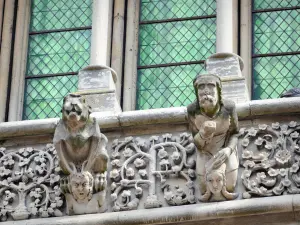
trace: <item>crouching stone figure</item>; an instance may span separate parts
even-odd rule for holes
[[[107,139],[101,132],[95,118],[90,117],[91,110],[80,95],[70,94],[64,98],[62,112],[62,118],[56,128],[53,141],[56,148],[60,166],[63,172],[66,176],[61,181],[61,189],[65,194],[67,202],[68,214],[80,214],[101,212],[105,210],[104,204],[106,189],[106,174],[108,157],[106,149]]]
[[[238,121],[234,102],[228,100],[222,99],[222,93],[221,80],[217,75],[211,74],[200,74],[195,78],[193,83],[197,99],[194,103],[187,106],[188,114],[188,122],[194,138],[194,142],[198,150],[197,153],[197,162],[196,169],[199,181],[200,181],[200,190],[202,194],[207,193],[208,189],[208,177],[210,177],[218,171],[219,175],[223,170],[224,178],[224,183],[227,191],[232,192],[234,191],[237,179],[238,167],[237,143]],[[206,170],[210,167],[210,171]],[[205,200],[208,201],[209,197]]]

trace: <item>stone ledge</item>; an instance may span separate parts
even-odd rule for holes
[[[23,225],[27,224],[34,225],[42,224],[47,225],[57,224],[64,225],[81,224],[90,225],[99,224],[104,225],[121,224],[125,225],[152,224],[158,224],[162,223],[173,224],[204,221],[208,222],[212,220],[225,219],[238,219],[243,217],[252,216],[282,214],[291,213],[294,218],[288,218],[294,221],[299,220],[300,202],[300,195],[286,195],[284,196],[270,197],[260,198],[241,200],[202,204],[179,206],[162,208],[138,210],[122,212],[95,214],[65,217],[56,217],[41,219],[36,219],[17,221],[3,222],[2,225]],[[270,216],[270,222],[277,222],[272,220],[272,216]]]
[[[101,128],[105,131],[105,129],[113,129],[115,128],[146,125],[151,124],[153,125],[158,124],[173,124],[186,123],[186,107],[176,107],[172,108],[168,108],[145,110],[123,112],[119,114],[112,114],[108,112],[94,112],[93,114],[96,118]],[[263,116],[283,114],[300,113],[300,98],[296,97],[292,98],[274,99],[262,100],[258,100],[237,104],[237,112],[240,120],[243,120],[255,118],[259,116]],[[48,119],[0,123],[0,139],[19,136],[46,135],[53,134],[59,119],[57,117],[52,119]]]

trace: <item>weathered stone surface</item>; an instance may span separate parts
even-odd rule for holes
[[[112,211],[121,211],[145,208],[155,208],[170,205],[182,205],[196,203],[194,182],[193,181],[196,177],[195,170],[195,160],[193,159],[195,151],[195,147],[192,141],[191,134],[183,133],[179,135],[165,134],[161,136],[152,136],[148,139],[140,138],[126,137],[124,141],[116,139],[112,142],[111,157],[110,179]]]
[[[89,66],[79,71],[78,78],[79,76],[78,87],[78,91],[82,91],[91,90],[97,91],[102,90],[102,91],[106,90],[110,90],[114,88],[114,84],[117,80],[117,76],[115,72],[110,68],[105,66]]]
[[[212,55],[206,60],[205,65],[206,70],[210,73],[218,75],[223,78],[223,77],[232,76],[242,76],[241,72],[243,69],[243,62],[241,58],[237,55],[232,53],[217,53]]]
[[[203,196],[199,199],[202,201],[214,201],[231,200],[236,198],[239,195],[235,193],[229,193],[234,191],[236,185],[238,169],[238,158],[236,146],[237,144],[238,120],[234,102],[223,98],[222,91],[221,80],[219,76],[211,74],[200,74],[195,79],[193,84],[196,92],[197,100],[188,106],[188,118],[189,126],[193,136],[195,145],[197,146],[197,164],[196,169],[199,180],[200,189]]]
[[[107,138],[101,133],[95,118],[90,117],[91,110],[82,96],[71,94],[64,98],[62,110],[63,116],[58,125],[55,131],[53,142],[57,151],[60,166],[65,176],[61,180],[60,186],[66,198],[67,204],[67,214],[71,215],[76,214],[96,213],[105,211],[106,181],[106,174],[108,157],[106,148]]]
[[[60,177],[59,173],[60,169],[58,163],[56,150],[52,144],[48,144],[45,146],[32,147],[28,146],[20,148],[10,149],[0,148],[0,220],[3,221],[14,219],[15,220],[21,220],[31,218],[36,218],[40,217],[44,218],[52,216],[62,216],[64,211],[63,202],[64,198],[60,190],[59,185]]]
[[[300,126],[297,122],[292,121],[288,124],[280,124],[275,122],[270,125],[264,124],[259,124],[257,129],[253,127],[246,129],[241,129],[240,133],[241,137],[240,147],[241,151],[241,165],[245,168],[242,173],[241,178],[247,191],[243,193],[243,198],[250,198],[253,196],[270,196],[286,194],[300,194],[300,177],[298,173],[300,164],[300,153],[299,146],[300,140],[299,136]]]
[[[243,65],[243,61],[240,56],[233,53],[217,53],[210,56],[205,62],[205,67],[208,73],[215,74],[221,77],[223,84],[223,93],[225,97],[232,100],[236,103],[242,103],[249,100],[248,93],[245,82],[245,78],[242,75]]]

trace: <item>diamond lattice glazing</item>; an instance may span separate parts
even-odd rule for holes
[[[61,113],[61,107],[64,96],[71,92],[77,91],[76,90],[78,80],[78,76],[57,76],[53,77],[30,79],[26,80],[25,106],[23,115],[25,119],[40,119],[49,118],[60,117]]]
[[[203,70],[203,65],[199,61],[205,60],[210,54],[215,53],[216,31],[216,19],[214,15],[216,12],[216,1],[214,0],[148,0],[142,0],[141,4],[139,34],[139,46],[137,92],[137,109],[146,109],[187,105],[195,99],[193,92],[192,81],[195,76]],[[195,18],[199,16],[210,16],[203,18]]]
[[[285,52],[300,51],[300,10],[287,10],[285,11],[272,12],[260,13],[256,13],[252,16],[254,16],[254,53],[257,54],[275,53],[280,52]]]
[[[272,9],[279,8],[292,7],[299,6],[300,4],[299,0],[254,0],[254,8],[255,10],[262,9]]]
[[[28,62],[26,75],[31,76],[43,74],[52,74],[61,73],[76,72],[84,67],[88,65],[89,61],[90,53],[90,48],[91,30],[82,30],[78,31],[73,31],[32,35],[30,36],[29,41]]]
[[[30,30],[31,31],[51,30],[56,29],[63,29],[80,27],[91,26],[92,12],[91,3],[92,5],[92,0],[53,0],[49,1],[39,0],[32,0],[32,10]]]
[[[175,18],[184,18],[189,17],[200,16],[211,15],[216,14],[216,0],[141,0],[141,8],[142,12],[141,16],[140,21],[146,21],[161,20]]]
[[[138,87],[137,104],[137,108],[140,109],[160,108],[171,107],[186,105],[190,103],[195,100],[195,96],[193,93],[194,89],[193,88],[192,82],[196,75],[202,72],[204,72],[204,68],[203,64],[193,64],[189,65],[175,66],[144,69],[138,70],[138,81],[137,85]]]
[[[140,37],[139,48],[140,50],[139,65],[151,65],[182,62],[203,60],[215,52],[216,30],[216,18],[210,19],[193,20],[154,24],[140,25]]]
[[[253,59],[253,95],[253,99],[260,99],[277,98],[284,92],[289,89],[293,87],[300,87],[300,54],[296,55],[271,57],[257,58]]]
[[[89,64],[90,52],[91,27],[92,4],[92,0],[32,0],[31,20],[30,29],[26,77],[26,82],[24,102],[23,119],[39,119],[56,117],[60,117],[60,111],[63,98],[66,94],[76,91],[78,79],[77,75],[69,75],[76,73],[81,69]]]

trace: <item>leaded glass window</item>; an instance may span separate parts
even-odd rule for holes
[[[253,0],[252,19],[253,19],[252,70],[253,68],[252,97],[254,99],[259,99],[278,98],[284,91],[294,87],[300,87],[300,0]]]
[[[25,76],[25,89],[23,119],[38,119],[60,117],[60,111],[63,97],[68,93],[76,91],[78,78],[77,75],[78,71],[89,64],[90,53],[92,8],[92,0],[32,0],[31,4],[31,17],[26,75]]]
[[[187,105],[195,99],[193,92],[192,81],[197,74],[204,71],[204,60],[216,51],[215,45],[216,41],[216,0],[141,0],[139,28],[139,47],[136,109],[146,109]]]

